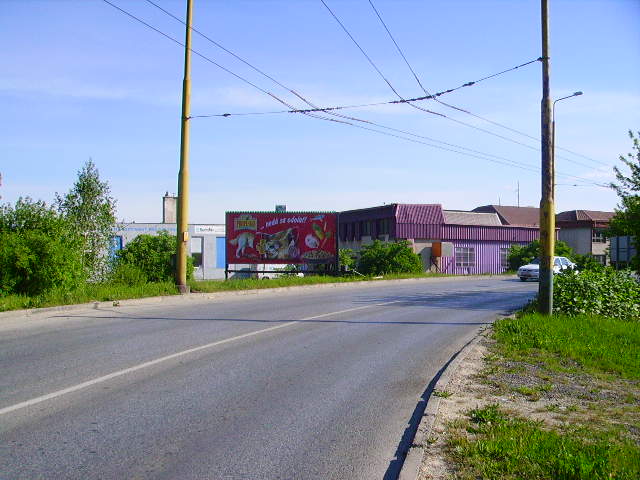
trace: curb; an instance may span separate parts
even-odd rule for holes
[[[417,480],[424,453],[424,447],[429,437],[439,410],[441,398],[430,394],[428,398],[425,410],[420,422],[410,448],[406,456],[402,467],[398,476],[398,480]],[[453,356],[449,363],[434,386],[432,392],[439,391],[445,391],[453,376],[462,361],[464,361],[471,350],[481,339],[483,330],[481,330]]]
[[[66,305],[49,307],[6,311],[0,313],[0,320],[9,317],[29,317],[41,314],[105,308],[123,306],[135,306],[153,304],[164,304],[169,305],[196,301],[215,300],[220,298],[250,295],[269,295],[317,289],[344,288],[362,287],[367,288],[379,285],[389,285],[401,283],[431,283],[443,281],[470,280],[497,278],[505,278],[501,275],[474,275],[472,276],[461,276],[381,280],[353,282],[332,283],[258,289],[200,293],[191,293],[183,295],[172,295],[110,301],[97,301],[81,304]]]

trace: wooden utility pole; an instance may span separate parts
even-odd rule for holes
[[[542,82],[543,92],[541,106],[541,146],[542,192],[540,204],[540,240],[541,252],[539,276],[539,287],[538,300],[540,313],[550,315],[553,311],[553,265],[555,245],[555,228],[554,179],[555,175],[552,148],[550,82],[549,32],[548,0],[541,0],[542,40]]]
[[[192,4],[192,0],[187,0],[184,69],[182,100],[181,135],[180,164],[178,183],[177,226],[176,283],[180,292],[184,294],[190,292],[186,281],[187,259],[187,248],[189,239],[188,228],[189,173],[189,126],[190,104],[190,70],[191,48]]]

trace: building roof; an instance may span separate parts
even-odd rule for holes
[[[556,216],[556,222],[569,222],[573,223],[577,222],[600,223],[608,223],[615,214],[614,212],[597,211],[579,210],[572,210],[559,213]]]
[[[497,214],[495,213],[487,213],[471,212],[451,210],[443,210],[444,218],[444,223],[447,224],[459,225],[478,226],[501,226],[502,224]]]
[[[444,223],[444,218],[442,208],[440,204],[397,204],[396,215],[396,219],[397,223],[430,224],[440,224]]]
[[[501,205],[488,205],[478,207],[472,210],[473,212],[490,213],[496,213],[503,225],[532,226],[539,226],[539,208],[533,207],[503,206]]]

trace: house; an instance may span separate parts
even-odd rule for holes
[[[610,220],[614,216],[614,212],[582,210],[572,210],[559,213],[556,216],[556,226],[560,229],[558,238],[566,243],[578,254],[588,254],[592,255],[602,264],[608,264],[608,252],[610,248],[610,241],[605,237],[604,232],[608,228]]]
[[[503,273],[507,268],[507,253],[512,244],[525,245],[539,237],[539,231],[537,227],[502,225],[497,212],[469,212],[453,210],[444,210],[440,204],[391,204],[375,207],[339,212],[339,248],[350,248],[357,251],[374,240],[392,241],[404,239],[409,241],[415,253],[421,256],[425,271],[439,271],[452,274],[466,274]]]

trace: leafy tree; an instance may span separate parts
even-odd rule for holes
[[[524,246],[520,245],[512,245],[507,255],[510,270],[517,270],[520,266],[528,264],[535,258],[540,258],[541,254],[541,249],[539,240],[535,240],[529,244]],[[560,241],[555,241],[555,255],[567,257],[571,259],[574,257],[574,253],[571,247],[566,242]]]
[[[70,223],[78,234],[83,240],[83,264],[88,276],[95,280],[102,279],[107,271],[109,255],[109,247],[111,243],[116,222],[115,211],[115,200],[110,195],[110,188],[107,182],[100,180],[99,173],[91,158],[78,173],[78,178],[69,192],[63,197],[56,193],[56,203],[58,210]]]
[[[382,242],[378,240],[374,240],[372,244],[364,246],[363,245],[358,266],[358,270],[362,273],[368,275],[379,275],[397,273],[421,273],[424,269],[419,255],[414,253],[408,241],[404,240],[393,242]]]
[[[79,286],[85,279],[81,261],[81,243],[66,220],[57,214],[55,210],[41,201],[34,201],[28,197],[18,199],[14,207],[8,204],[0,206],[0,295],[14,293],[37,295],[54,288],[69,290]]]
[[[629,235],[633,237],[636,250],[640,250],[640,139],[640,130],[635,134],[630,130],[629,135],[633,143],[632,152],[627,154],[627,157],[621,155],[619,158],[621,162],[627,166],[630,171],[630,175],[626,176],[618,167],[614,167],[614,169],[618,183],[611,183],[610,187],[614,189],[620,198],[620,203],[616,212],[610,223],[610,229],[609,233],[613,235]],[[640,255],[636,255],[632,260],[631,265],[636,271],[640,272]]]
[[[135,267],[145,276],[148,281],[154,282],[171,281],[174,275],[174,265],[176,237],[170,234],[166,231],[161,231],[156,235],[140,235],[130,242],[121,250],[116,253],[117,258],[116,263],[116,273],[124,266],[122,265],[127,265]],[[191,279],[193,275],[193,261],[191,257],[187,257],[187,278]]]

